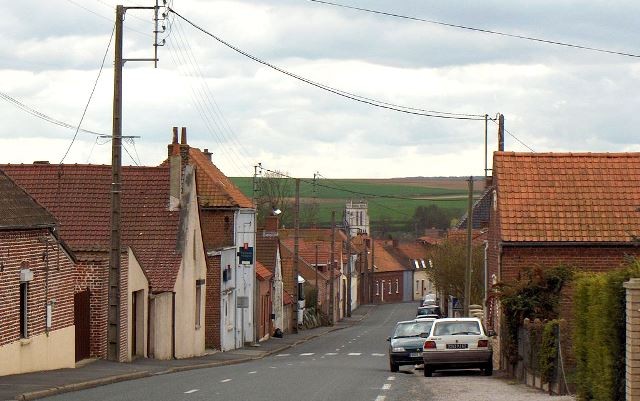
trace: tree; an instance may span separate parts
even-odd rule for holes
[[[446,229],[450,227],[451,220],[460,212],[457,210],[450,210],[441,208],[433,204],[425,206],[418,206],[415,210],[412,224],[414,224],[418,232],[424,232],[425,229],[431,228]],[[413,230],[415,228],[410,226],[409,230]]]
[[[263,225],[266,216],[272,215],[273,211],[277,209],[281,211],[280,220],[285,226],[292,225],[293,219],[293,190],[294,182],[292,178],[287,177],[286,173],[277,171],[273,172],[266,172],[262,177],[258,178],[257,187],[257,198],[258,224]]]
[[[433,249],[431,256],[431,266],[427,272],[431,280],[439,292],[445,296],[451,295],[463,300],[464,295],[465,281],[464,283],[467,263],[467,256],[466,245],[464,241],[452,241],[447,239],[441,244]],[[484,253],[482,245],[473,246],[472,269],[471,296],[470,304],[481,304],[484,296]]]

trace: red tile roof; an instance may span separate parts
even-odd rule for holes
[[[21,188],[16,184],[6,175],[0,170],[0,229],[14,229],[54,227],[56,224],[54,217],[43,207],[39,204]]]
[[[256,262],[256,275],[259,280],[265,281],[270,279],[273,275],[261,262],[257,261]]]
[[[238,187],[215,166],[205,154],[197,148],[189,148],[189,157],[190,161],[196,168],[196,181],[199,203],[203,207],[253,208],[251,200],[240,191]]]
[[[493,165],[494,181],[497,187],[498,210],[501,226],[501,237],[502,241],[525,242],[629,242],[640,230],[640,153],[529,153],[495,152]]]
[[[108,251],[110,242],[110,211],[111,167],[104,165],[26,165],[0,165],[12,179],[55,216],[59,223],[60,234],[74,251],[93,250]],[[179,211],[168,212],[169,186],[169,167],[123,167],[122,202],[122,246],[130,246],[146,273],[153,291],[168,291],[173,289],[181,260],[177,247],[179,224]]]
[[[374,248],[372,252],[374,259],[374,272],[402,271],[407,270],[410,266],[405,266],[393,253],[393,244],[388,241],[375,239],[374,242]]]

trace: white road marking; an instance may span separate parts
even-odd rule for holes
[[[258,372],[256,371],[252,371],[248,372],[248,374],[255,374]]]
[[[390,376],[386,379],[389,381],[393,381],[396,380],[396,377],[394,376]]]
[[[188,394],[194,393],[200,390],[198,389],[194,389],[186,391],[183,393]]]
[[[353,352],[355,353],[348,353],[349,356],[360,356],[361,354],[362,353],[357,353]]]
[[[300,356],[309,356],[314,355],[314,353],[301,353]]]
[[[224,379],[219,382],[224,383],[232,381],[232,379]]]
[[[381,357],[382,356],[386,356],[386,354],[378,353],[372,353],[371,356]]]
[[[277,367],[275,366],[270,366],[271,369],[277,369]]]
[[[375,401],[384,401],[386,398],[386,396],[384,396],[380,395],[376,397]]]
[[[385,383],[382,388],[382,390],[389,390],[391,388],[391,384],[387,383]]]
[[[326,356],[333,356],[338,355],[338,353],[332,352],[328,352],[330,353],[325,353]]]
[[[290,354],[286,354],[287,353],[283,354],[278,354],[275,356],[280,357],[290,356]]]

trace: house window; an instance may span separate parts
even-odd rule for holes
[[[396,294],[400,293],[399,292],[399,280],[397,279],[395,280],[396,288]]]
[[[195,304],[195,329],[199,329],[201,325],[201,319],[202,297],[202,284],[200,280],[196,281]]]
[[[392,284],[390,279],[389,282],[389,288],[388,293],[391,294],[392,292]]]
[[[21,282],[20,285],[20,338],[28,338],[28,282]]]
[[[376,295],[379,295],[379,283],[380,282],[376,281]]]
[[[416,280],[415,291],[417,293],[419,293],[419,288],[420,280]]]

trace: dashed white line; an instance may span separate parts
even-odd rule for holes
[[[255,374],[258,372],[256,371],[252,371],[248,372],[248,374]]]
[[[301,353],[300,356],[309,356],[314,355],[314,353]]]
[[[387,383],[386,383],[382,386],[382,390],[389,390],[391,388],[391,384]]]
[[[286,353],[282,354],[278,354],[275,356],[279,357],[283,357],[290,356],[290,354]]]
[[[349,356],[360,356],[361,354],[362,353],[354,352],[352,353],[348,353]]]
[[[190,390],[183,392],[186,394],[191,394],[196,392],[200,390],[198,389],[194,389]]]
[[[384,401],[386,398],[386,396],[380,395],[376,397],[375,401]]]
[[[387,354],[377,353],[372,353],[371,356],[382,357],[380,356],[384,356]]]
[[[325,353],[326,356],[334,356],[339,354],[335,352],[328,352],[330,353]]]
[[[232,381],[232,379],[224,379],[219,382],[224,383]]]
[[[393,381],[396,380],[396,377],[394,376],[390,376],[386,379],[389,381]]]

